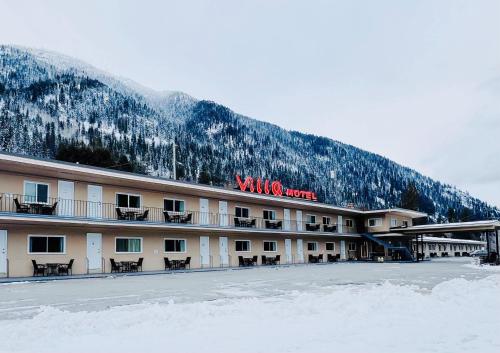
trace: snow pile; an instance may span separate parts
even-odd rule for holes
[[[42,308],[39,314],[32,319],[0,321],[0,351],[7,352],[250,352],[476,352],[500,352],[499,322],[493,313],[500,314],[500,275],[495,275],[476,281],[456,279],[439,284],[430,291],[413,286],[398,286],[387,282],[381,285],[365,285],[333,286],[328,294],[294,291],[282,296],[263,298],[237,299],[179,304],[174,303],[118,307],[98,312],[65,312],[49,307]]]

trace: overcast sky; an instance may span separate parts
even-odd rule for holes
[[[0,43],[24,45],[58,51],[78,58],[112,73],[127,77],[157,90],[180,90],[200,99],[214,100],[250,117],[275,123],[285,128],[327,136],[385,156],[439,180],[453,184],[484,200],[500,205],[500,0],[446,1],[354,0],[334,1],[235,1],[123,1],[40,1],[0,0]]]

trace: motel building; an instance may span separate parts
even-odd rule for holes
[[[318,203],[314,192],[287,188],[277,181],[264,180],[235,176],[235,188],[221,188],[74,164],[0,153],[0,277],[20,277],[38,275],[85,274],[134,271],[155,271],[311,263],[357,260],[411,261],[418,260],[412,245],[422,246],[422,234],[433,230],[420,230],[414,221],[427,217],[425,213],[402,209],[387,209],[366,211]],[[488,230],[497,231],[500,223],[488,223]],[[431,244],[438,243],[434,240],[427,244],[429,253]]]

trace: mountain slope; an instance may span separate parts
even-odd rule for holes
[[[178,174],[181,179],[214,183],[220,185],[233,182],[235,173],[279,179],[286,185],[315,190],[320,198],[339,205],[354,202],[356,206],[373,208],[397,206],[408,183],[414,183],[420,193],[420,208],[430,213],[436,221],[447,217],[451,208],[458,215],[466,209],[467,218],[474,219],[500,216],[498,210],[451,186],[442,184],[382,157],[330,139],[286,130],[274,125],[239,115],[213,102],[199,101],[181,92],[158,93],[126,79],[117,78],[76,60],[50,52],[0,45],[0,150],[53,158],[60,144],[80,142],[94,146],[103,146],[116,153],[125,154],[142,164],[146,173],[170,177],[172,166],[172,139],[176,139],[178,146]],[[335,179],[328,178],[333,170]]]

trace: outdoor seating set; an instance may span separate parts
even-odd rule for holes
[[[250,258],[245,258],[242,256],[238,256],[238,263],[239,267],[243,267],[254,266],[258,265],[258,256],[256,255]],[[261,264],[264,265],[276,265],[280,264],[280,255],[276,255],[275,257],[267,257],[263,254],[261,257]]]
[[[74,259],[70,259],[69,263],[66,264],[62,263],[51,263],[41,264],[36,262],[36,260],[32,259],[33,269],[33,276],[49,276],[68,275],[72,274],[72,266],[74,262]]]
[[[185,224],[193,222],[192,221],[192,213],[182,214],[177,213],[175,214],[170,214],[167,210],[162,213],[164,214],[165,222],[170,223],[181,223]]]
[[[320,224],[316,223],[306,223],[306,230],[309,231],[319,231],[320,229]]]
[[[323,226],[323,231],[326,232],[330,232],[334,233],[337,232],[337,225],[333,225],[325,224]]]
[[[147,221],[149,212],[149,210],[141,211],[136,211],[130,210],[122,211],[120,207],[116,207],[117,219],[120,220],[141,221]]]
[[[191,257],[187,257],[185,260],[169,260],[169,258],[168,257],[164,257],[165,270],[177,270],[190,269],[190,263]]]
[[[251,228],[256,226],[256,219],[247,219],[238,217],[234,217],[234,225],[237,227],[244,227]]]
[[[334,254],[327,254],[327,262],[337,262],[340,258],[340,254],[332,255]]]
[[[135,272],[142,271],[143,258],[142,257],[135,261],[121,261],[117,262],[112,258],[110,258],[111,266],[111,272]]]
[[[261,256],[262,265],[276,265],[280,264],[280,255],[276,255],[275,257],[267,257],[264,255]]]
[[[318,256],[315,256],[311,254],[309,254],[308,258],[308,262],[311,263],[322,263],[323,261],[323,254],[319,254]]]
[[[282,227],[282,221],[271,220],[267,220],[266,219],[265,224],[266,229],[281,229]]]
[[[50,215],[54,215],[58,202],[56,202],[52,205],[44,203],[20,203],[18,199],[14,197],[14,203],[16,207],[16,212],[19,213],[33,214]]]

